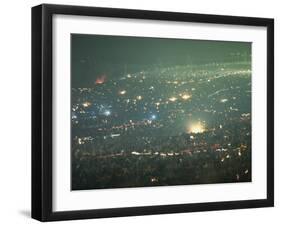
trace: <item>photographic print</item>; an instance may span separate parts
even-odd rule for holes
[[[71,159],[72,171],[71,180],[72,190],[159,186],[251,182],[251,43],[243,42],[197,40],[141,37],[71,34]]]
[[[274,19],[188,13],[153,11],[130,9],[43,4],[32,7],[32,185],[31,217],[41,221],[50,221],[130,216],[267,207],[274,207]]]

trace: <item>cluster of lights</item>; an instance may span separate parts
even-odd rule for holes
[[[167,104],[178,101],[177,106],[183,105],[184,101],[188,102],[195,94],[191,91],[197,90],[194,86],[184,90],[180,93],[174,92],[168,96],[164,97],[162,94],[161,99],[157,99],[151,98],[152,109],[150,109],[149,102],[145,102],[139,100],[150,99],[145,96],[139,95],[135,95],[134,98],[130,99],[131,97],[127,95],[126,87],[123,87],[116,93],[120,95],[125,95],[125,98],[118,97],[118,102],[122,101],[122,103],[130,103],[135,105],[140,101],[141,106],[145,111],[146,115],[149,112],[154,112],[160,115],[160,105],[165,109],[165,103]],[[191,124],[186,130],[188,133],[192,133],[196,134],[198,133],[202,133],[206,131],[205,125],[199,121]],[[107,107],[99,110],[99,114],[104,116],[108,116],[112,115],[111,107]],[[81,105],[85,108],[79,108],[81,113],[87,112],[86,108],[90,107],[93,104],[87,101],[82,103],[79,103],[80,107]],[[106,78],[105,76],[101,76],[97,79],[96,84],[100,84],[105,82]],[[173,80],[167,82],[173,84],[180,86],[180,84],[184,84],[187,83],[171,79]],[[209,97],[219,94],[228,90],[224,88],[224,89],[218,90],[214,93],[207,96]],[[177,116],[176,113],[169,113],[168,119],[170,117],[172,123]],[[155,114],[147,116],[147,120],[152,121],[158,118]],[[225,97],[221,99],[218,97],[217,101],[223,103],[230,101]],[[125,111],[129,111],[132,109],[136,111],[140,110],[136,106],[134,107],[126,108]],[[182,114],[185,114],[191,116],[192,114],[187,111],[181,110]],[[131,78],[136,78],[135,75],[128,74],[124,77]],[[229,107],[230,111],[238,111],[239,108]],[[221,77],[225,75],[218,74],[217,76],[211,79],[214,80]],[[153,86],[146,87],[152,92],[156,88]],[[88,91],[90,89],[84,88],[79,88],[80,92],[84,91]],[[209,112],[216,113],[216,111],[214,110],[205,109],[204,111]],[[242,114],[241,117],[249,117],[248,114]],[[142,79],[149,78],[142,75]],[[218,127],[222,130],[222,124]],[[199,80],[205,82],[204,78]],[[209,78],[208,82],[212,81]],[[236,96],[231,99],[236,99]],[[77,115],[72,118],[77,118]],[[167,72],[172,73],[168,70]],[[211,109],[213,108],[211,105]],[[245,73],[245,71],[242,72]]]
[[[189,100],[192,96],[188,94],[179,94],[180,98],[183,100]],[[171,97],[167,99],[171,102],[174,102],[178,100],[178,98],[174,96]],[[120,95],[124,95],[128,92],[126,90],[122,90],[120,91],[119,92]],[[143,96],[139,95],[137,95],[136,98],[136,100],[142,100],[143,98]],[[160,102],[156,102],[155,105],[158,106],[160,105]],[[127,99],[127,102],[129,102],[129,99]],[[168,103],[167,100],[166,103]]]
[[[199,122],[191,123],[188,127],[188,129],[187,129],[189,133],[193,133],[195,134],[202,133],[206,131],[205,125],[200,121]]]
[[[191,98],[191,95],[185,94],[184,94],[180,97],[184,100],[187,100]]]

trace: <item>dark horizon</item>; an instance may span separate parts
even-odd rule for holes
[[[71,34],[71,55],[72,67],[71,71],[72,83],[72,87],[93,87],[97,78],[104,77],[107,79],[115,79],[127,73],[136,73],[142,70],[150,70],[157,67],[166,67],[178,65],[195,65],[206,64],[216,62],[232,62],[241,59],[248,61],[251,56],[251,43],[247,42],[218,41],[183,39],[131,37],[127,36],[93,35],[81,34]],[[243,54],[243,58],[235,54]]]

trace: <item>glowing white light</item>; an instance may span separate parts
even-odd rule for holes
[[[152,120],[155,120],[157,118],[155,114],[154,113],[151,117]]]
[[[172,97],[168,99],[172,102],[173,102],[177,100],[177,98],[176,97]]]
[[[227,99],[221,99],[220,102],[223,103],[227,102],[229,100]]]
[[[153,177],[152,179],[151,177],[151,182],[157,182],[159,180],[155,177]]]
[[[118,93],[122,95],[126,94],[126,90],[122,90]]]
[[[82,105],[84,106],[82,107],[88,107],[92,104],[88,102],[84,102]]]
[[[107,116],[111,115],[111,112],[108,110],[107,109],[104,113],[105,116]]]
[[[183,97],[182,98],[183,100],[187,100],[191,98],[191,95],[185,94],[181,96]]]
[[[109,135],[113,138],[115,137],[119,137],[121,135],[119,134],[113,134]]]
[[[138,95],[140,96],[137,96],[137,100],[142,100],[142,96]]]
[[[202,133],[205,132],[205,126],[200,122],[196,122],[198,123],[194,123],[189,126],[188,131],[190,133],[196,133],[194,134],[198,133]]]

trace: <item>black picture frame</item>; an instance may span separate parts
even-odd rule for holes
[[[169,12],[106,8],[43,4],[32,8],[32,218],[42,221],[71,220],[75,219],[98,218],[173,213],[203,211],[266,207],[274,206],[274,19],[230,16],[196,14]],[[84,210],[79,210],[56,212],[52,210],[52,122],[52,104],[52,85],[52,19],[54,14],[109,17],[118,18],[158,20],[219,24],[257,26],[262,26],[267,28],[267,199],[201,203],[187,204],[177,204],[153,206]]]

